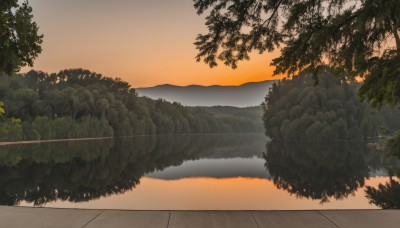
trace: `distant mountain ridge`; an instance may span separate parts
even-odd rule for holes
[[[275,81],[276,80],[266,80],[266,81],[246,83],[238,86],[222,86],[218,85],[206,86],[196,85],[182,86],[178,86],[167,84],[144,88],[137,88],[136,91],[142,96],[146,96],[155,99],[161,98],[171,102],[179,102],[186,106],[226,106],[243,107],[256,106],[260,105],[263,101],[270,88]]]

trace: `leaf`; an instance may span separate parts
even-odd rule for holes
[[[4,103],[2,102],[0,102],[0,115],[1,117],[4,113],[5,115]]]

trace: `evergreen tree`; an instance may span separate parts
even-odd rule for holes
[[[400,0],[304,0],[300,1],[284,0],[250,0],[246,1],[226,0],[194,0],[194,6],[199,14],[207,13],[206,22],[208,33],[198,35],[195,44],[198,50],[197,61],[203,60],[212,67],[217,66],[217,59],[236,69],[238,61],[247,60],[251,51],[257,51],[261,53],[274,50],[281,47],[281,55],[271,63],[276,67],[275,74],[287,73],[292,75],[303,70],[318,70],[321,66],[327,64],[334,69],[334,73],[344,73],[348,79],[353,80],[360,75],[364,80],[360,90],[361,98],[366,99],[374,105],[380,106],[386,103],[393,105],[399,102],[400,94]]]

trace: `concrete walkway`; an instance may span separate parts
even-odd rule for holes
[[[289,227],[298,228],[304,227],[309,228],[319,227],[326,228],[346,227],[357,228],[375,227],[396,228],[400,227],[400,210],[337,210],[315,211],[131,211],[107,210],[52,209],[44,208],[7,207],[0,205],[0,227],[26,227],[39,228],[73,227],[80,228],[84,227],[103,228],[135,227],[142,228],[179,228],[183,227],[198,228],[226,228],[230,227],[259,228]]]

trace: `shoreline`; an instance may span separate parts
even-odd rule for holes
[[[42,140],[23,141],[7,142],[0,142],[0,146],[12,145],[25,144],[30,144],[45,143],[58,142],[77,141],[96,140],[108,139],[112,139],[115,137],[99,137],[97,138],[83,138],[65,139],[60,139]]]
[[[242,135],[247,134],[245,135],[260,134],[265,134],[263,133],[210,133],[208,134],[164,134],[144,135],[123,136],[115,137],[103,137],[83,138],[62,139],[37,140],[25,141],[17,141],[1,142],[0,140],[0,146],[12,145],[25,144],[47,143],[56,142],[80,141],[109,139],[126,138],[140,137],[155,136],[186,136],[207,135]]]

